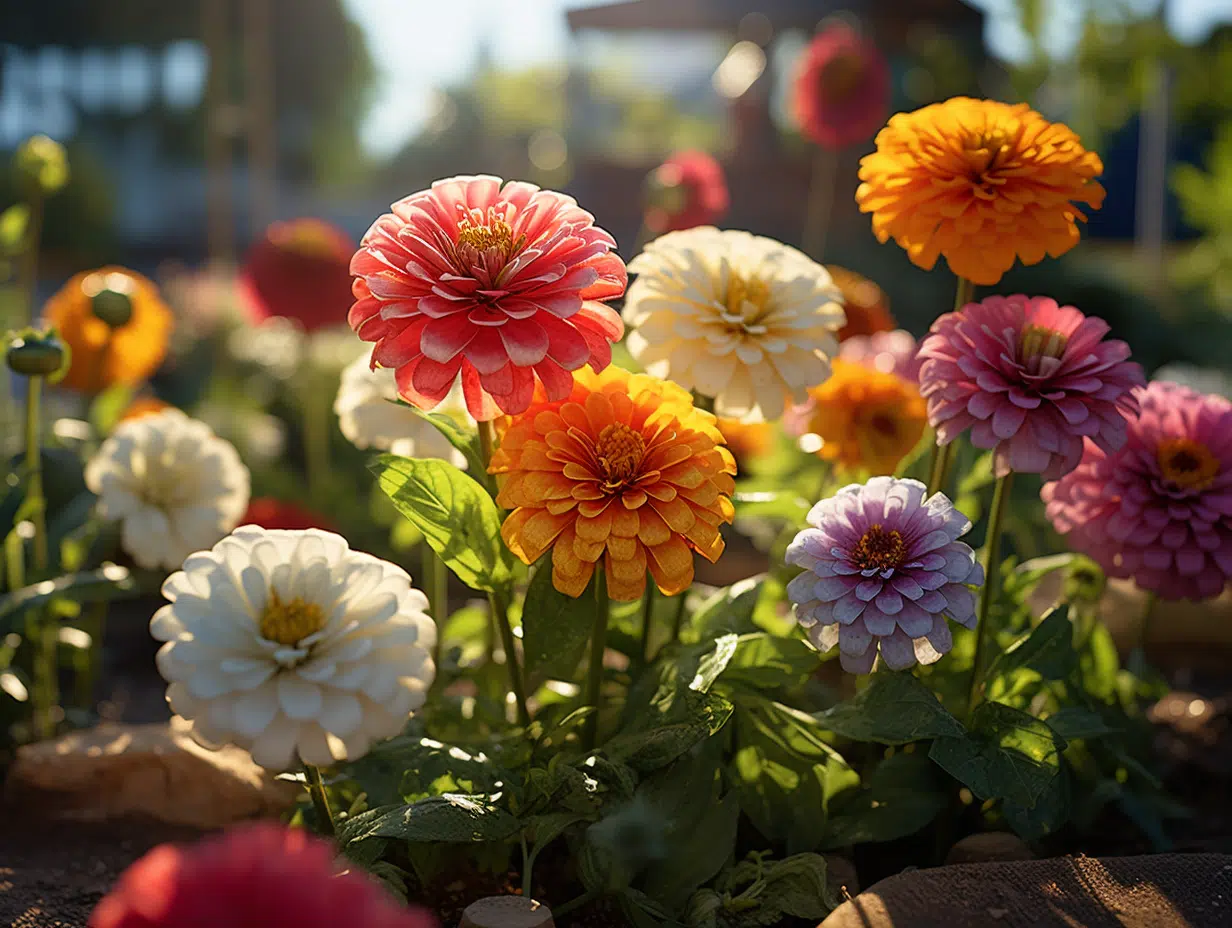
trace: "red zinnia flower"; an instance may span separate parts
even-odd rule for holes
[[[1138,412],[1138,401],[1131,389],[1144,383],[1142,369],[1129,360],[1129,345],[1119,340],[1102,341],[1110,327],[1103,321],[1046,297],[993,296],[938,318],[919,349],[921,394],[928,400],[928,418],[944,446],[969,429],[971,442],[977,447],[995,450],[995,473],[1002,477],[1011,471],[1042,474],[1045,480],[1055,480],[1076,467],[1083,454],[1083,436],[1110,453],[1120,448],[1126,440],[1126,416]]]
[[[1133,579],[1137,585],[1166,599],[1204,599],[1218,596],[1232,577],[1232,402],[1215,395],[1205,395],[1171,382],[1155,382],[1136,392],[1142,411],[1128,422],[1128,440],[1117,453],[1107,453],[1088,440],[1079,466],[1056,482],[1045,485],[1041,493],[1049,519],[1074,548],[1094,558],[1110,576]]]
[[[729,194],[722,166],[713,156],[701,151],[685,151],[674,154],[650,174],[647,185],[647,207],[645,218],[647,228],[655,234],[714,224],[722,218],[729,208]]]
[[[327,519],[293,502],[267,497],[251,499],[247,510],[240,521],[240,525],[257,525],[267,529],[302,530],[316,528],[328,531],[336,531]]]
[[[435,922],[428,914],[400,906],[374,882],[354,870],[336,875],[333,846],[304,832],[268,822],[241,826],[187,848],[161,844],[127,869],[112,892],[97,905],[88,922],[89,928],[341,928],[434,928]]]
[[[792,102],[794,118],[801,131],[817,144],[825,148],[838,149],[868,141],[887,119],[890,96],[890,72],[886,61],[874,44],[863,38],[848,25],[838,24],[827,28],[817,34],[803,54],[797,69]]]
[[[542,383],[549,401],[563,401],[573,390],[573,371],[589,364],[597,373],[611,362],[611,344],[624,334],[620,315],[601,301],[621,296],[628,280],[624,263],[614,251],[616,242],[570,197],[522,182],[502,183],[498,177],[452,177],[399,201],[369,229],[351,263],[356,300],[347,319],[362,340],[375,342],[372,364],[395,369],[400,395],[421,409],[436,407],[460,376],[469,413],[481,422],[528,409],[536,382]]]
[[[345,232],[320,219],[306,218],[271,224],[264,238],[250,248],[240,279],[240,292],[254,322],[277,316],[297,320],[307,332],[343,323],[352,300],[349,264],[354,247],[352,240]]]

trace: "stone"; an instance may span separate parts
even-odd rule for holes
[[[137,725],[108,723],[19,748],[5,785],[6,802],[44,811],[48,817],[97,822],[137,816],[169,824],[211,829],[249,818],[279,816],[293,805],[301,789],[297,784],[278,780],[254,763],[247,751],[230,745],[215,752],[202,747],[189,737],[189,723],[175,717],[168,723]]]
[[[488,897],[474,902],[464,910],[459,928],[554,928],[555,924],[551,911],[546,905],[524,897],[511,895]]]
[[[1031,860],[1036,856],[1022,839],[1008,832],[988,832],[970,835],[960,840],[951,847],[945,859],[945,864],[963,864]]]

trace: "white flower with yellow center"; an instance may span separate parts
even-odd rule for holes
[[[105,519],[121,521],[121,545],[139,566],[177,568],[190,553],[212,546],[237,525],[248,505],[250,494],[250,475],[233,445],[215,435],[208,425],[174,408],[120,423],[87,464],[84,478],[89,489],[99,497],[99,514]]]
[[[397,403],[398,390],[393,369],[370,367],[369,351],[343,369],[334,407],[342,434],[359,449],[373,448],[406,457],[441,458],[465,469],[465,459],[434,426],[409,406]],[[475,429],[475,424],[467,412],[460,382],[432,412],[449,416],[459,423]]]
[[[210,549],[193,554],[162,586],[169,601],[151,619],[151,634],[164,643],[157,656],[158,670],[168,682],[167,699],[173,711],[193,723],[192,736],[209,748],[229,743],[248,749],[259,766],[284,771],[300,761],[319,766],[362,757],[374,742],[400,734],[411,713],[422,705],[436,671],[431,657],[437,630],[425,611],[428,601],[399,566],[351,549],[343,537],[319,530],[271,530],[244,525]]]
[[[635,329],[626,340],[633,357],[653,375],[716,399],[716,410],[721,416],[775,419],[783,413],[787,401],[804,402],[807,390],[828,378],[831,358],[839,348],[834,333],[845,323],[840,291],[824,268],[799,251],[774,240],[739,231],[700,227],[667,234],[652,241],[628,266],[638,278],[629,286],[623,319]]]

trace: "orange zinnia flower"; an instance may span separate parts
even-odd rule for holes
[[[766,454],[771,450],[773,439],[773,431],[771,425],[765,421],[749,422],[735,418],[719,417],[717,424],[737,465],[738,472],[744,472],[749,462]]]
[[[120,416],[118,421],[126,421],[156,414],[171,407],[172,405],[154,396],[135,397]]]
[[[846,319],[844,326],[837,332],[838,341],[842,342],[853,336],[866,336],[895,329],[896,323],[890,312],[888,299],[881,287],[869,279],[853,271],[834,265],[827,265],[831,278],[841,291]]]
[[[916,265],[930,270],[941,255],[955,274],[981,285],[995,285],[1017,259],[1028,265],[1040,262],[1046,254],[1057,258],[1079,242],[1077,221],[1086,219],[1076,202],[1099,208],[1106,192],[1095,179],[1104,169],[1098,154],[1087,151],[1067,125],[1050,123],[1026,104],[1015,105],[960,97],[892,117],[876,138],[876,151],[862,159],[856,196],[861,211],[873,214],[872,225],[879,242],[894,238]]]
[[[882,372],[851,361],[835,359],[832,374],[825,383],[811,389],[809,403],[791,410],[784,420],[788,430],[798,435],[816,434],[825,442],[818,452],[819,456],[847,469],[864,470],[874,475],[892,474],[898,464],[918,443],[927,423],[926,405],[916,385],[894,374]]]
[[[713,563],[725,548],[718,526],[732,521],[735,464],[712,414],[695,408],[690,393],[673,383],[612,367],[596,374],[586,367],[576,372],[573,393],[563,401],[549,402],[541,388],[527,411],[513,417],[492,460],[489,472],[504,476],[496,502],[513,510],[502,527],[502,536],[512,553],[530,565],[551,548],[553,586],[571,597],[581,596],[602,557],[611,598],[622,601],[635,601],[644,594],[647,569],[664,595],[679,594],[691,586],[694,550]]]
[[[76,275],[46,303],[43,314],[45,322],[54,327],[71,350],[71,366],[61,385],[80,392],[95,393],[115,384],[137,384],[149,377],[164,360],[174,322],[172,313],[162,300],[154,283],[141,275],[120,267],[110,266]],[[111,319],[111,325],[99,316]]]

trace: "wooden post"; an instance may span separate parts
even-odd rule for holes
[[[207,51],[209,64],[205,95],[206,215],[207,248],[211,266],[222,267],[232,263],[234,252],[234,232],[231,191],[231,168],[230,134],[226,124],[230,103],[228,72],[228,0],[202,0],[201,6],[203,43]]]
[[[468,906],[464,912],[459,928],[556,928],[551,911],[546,905],[520,896],[496,896],[482,899]]]
[[[244,111],[248,153],[250,194],[249,201],[249,219],[253,238],[259,238],[276,216],[277,184],[277,131],[274,92],[274,45],[271,39],[271,0],[244,0],[242,5],[245,76],[245,104]]]

